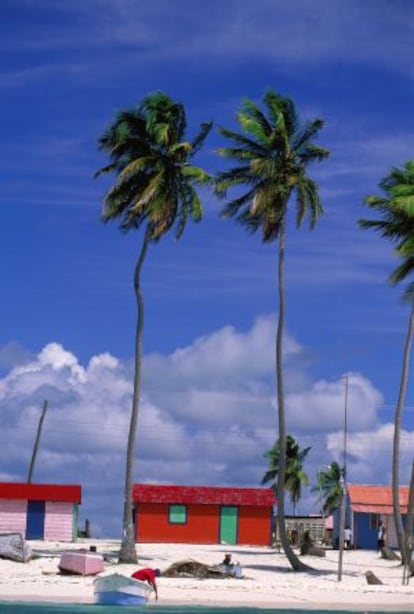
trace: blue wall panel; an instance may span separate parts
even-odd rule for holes
[[[27,512],[26,539],[44,539],[45,508],[45,501],[28,501]]]

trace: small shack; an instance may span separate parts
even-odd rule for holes
[[[313,541],[320,544],[330,544],[329,525],[325,516],[313,514],[315,515],[297,516],[285,516],[285,527],[291,544],[297,547],[301,544],[304,534],[308,532]],[[279,540],[279,533],[276,519],[275,517],[274,523],[276,535],[276,539]]]
[[[44,484],[24,483],[10,483],[0,482],[0,533],[20,533],[26,540],[75,541],[77,534],[78,507],[81,502],[81,486],[77,485]]]
[[[346,511],[346,522],[352,530],[354,547],[364,549],[377,549],[377,536],[379,523],[381,520],[386,530],[385,544],[390,548],[398,547],[393,515],[392,486],[347,484]],[[407,511],[408,497],[408,486],[401,486],[399,492],[399,499],[404,522]],[[334,512],[334,531],[335,541],[337,544],[339,533],[339,509]]]
[[[272,537],[272,519],[275,497],[272,489],[258,488],[245,488],[136,484],[133,488],[133,497],[135,516],[136,542],[155,542],[213,544],[271,545]]]

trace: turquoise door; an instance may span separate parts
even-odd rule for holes
[[[233,545],[237,543],[238,515],[238,508],[235,506],[222,506],[220,512],[220,543],[225,543]]]

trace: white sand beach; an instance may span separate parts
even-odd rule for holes
[[[119,541],[80,540],[74,544],[38,541],[29,542],[33,552],[40,555],[27,563],[18,563],[0,559],[0,601],[21,600],[84,603],[93,603],[93,578],[59,574],[58,566],[61,550],[75,550],[95,545],[98,551],[110,558],[105,564],[105,574],[116,571],[128,576],[139,567],[149,567],[165,569],[174,562],[190,559],[210,565],[220,563],[225,552],[232,552],[234,562],[238,560],[243,569],[243,578],[218,579],[169,578],[161,576],[158,580],[159,604],[166,605],[188,604],[211,606],[243,606],[271,608],[284,607],[316,609],[392,610],[414,611],[414,577],[406,587],[402,585],[402,566],[397,562],[385,561],[375,551],[344,551],[342,582],[337,581],[338,551],[327,550],[325,558],[308,556],[300,558],[315,569],[317,573],[297,573],[292,571],[284,555],[270,548],[220,545],[201,546],[178,544],[137,544],[139,565],[116,565],[116,558],[119,548]],[[368,585],[364,573],[371,569],[382,581],[383,585]]]

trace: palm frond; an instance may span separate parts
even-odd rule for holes
[[[297,216],[298,226],[308,213],[312,228],[323,208],[317,195],[318,189],[316,182],[305,182],[307,165],[312,162],[322,160],[330,154],[326,148],[314,145],[312,141],[323,126],[322,120],[316,119],[301,126],[292,100],[288,97],[281,96],[273,90],[268,90],[263,97],[263,109],[249,99],[243,100],[237,118],[242,128],[242,134],[220,126],[219,133],[234,145],[220,147],[217,151],[221,156],[236,163],[235,167],[217,174],[215,184],[216,193],[221,197],[226,197],[229,189],[247,186],[251,199],[250,207],[242,208],[238,199],[231,200],[229,206],[223,210],[225,215],[232,216],[253,233],[261,227],[263,242],[269,242],[277,239],[284,224],[284,218],[291,195],[296,192]],[[243,195],[243,205],[249,204]]]
[[[200,127],[200,131],[193,140],[191,144],[192,146],[192,155],[198,152],[204,144],[205,140],[210,132],[213,126],[213,122],[203,122]]]
[[[219,127],[218,130],[221,135],[229,139],[242,146],[248,151],[250,150],[252,153],[259,156],[267,154],[267,149],[263,145],[244,135],[223,127]],[[232,157],[227,155],[227,151],[231,148],[225,147],[216,149],[216,152],[226,157]]]
[[[199,168],[188,163],[201,146],[211,129],[211,122],[202,123],[200,132],[192,142],[185,139],[186,119],[183,105],[174,101],[163,92],[155,92],[145,97],[137,107],[124,110],[117,114],[114,121],[104,132],[98,140],[98,147],[108,155],[111,162],[96,172],[96,176],[111,172],[115,174],[116,180],[104,197],[103,221],[120,218],[120,228],[124,231],[140,227],[145,222],[151,240],[156,241],[176,223],[179,237],[189,216],[195,221],[201,217],[201,204],[192,185],[209,185],[212,181],[211,175]]]
[[[414,227],[414,160],[409,160],[402,169],[394,168],[378,183],[383,193],[379,195],[371,195],[364,198],[364,203],[379,214],[379,219],[362,219],[358,220],[360,227],[367,229],[371,228],[378,232],[382,237],[389,239],[394,243],[397,253],[402,259],[401,264],[391,273],[389,280],[394,285],[403,281],[414,272],[414,251],[413,247]],[[408,289],[408,298],[411,294],[411,289]],[[407,298],[407,291],[403,297]]]

